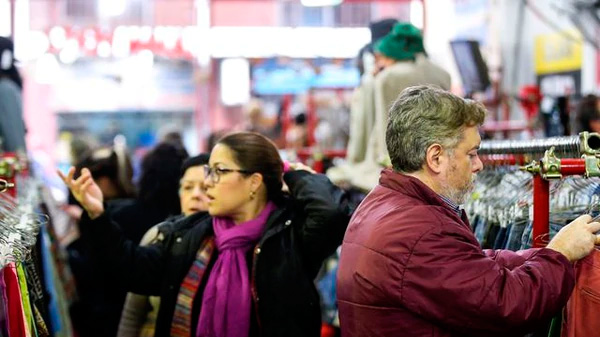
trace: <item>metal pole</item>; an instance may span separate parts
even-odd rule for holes
[[[10,21],[10,36],[14,44],[15,32],[15,24],[16,0],[9,0]]]
[[[545,180],[537,173],[533,178],[533,235],[532,233],[533,241],[533,248],[539,248],[544,247],[547,242],[542,241],[542,236],[549,233],[549,215],[550,211],[549,198],[549,181]]]
[[[579,159],[565,158],[561,160],[561,164],[560,169],[562,176],[575,175],[584,175],[586,172],[586,164],[585,159]]]

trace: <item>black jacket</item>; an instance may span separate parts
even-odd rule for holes
[[[269,217],[262,237],[253,252],[250,269],[254,308],[260,336],[273,337],[318,337],[320,333],[320,318],[319,298],[313,281],[324,259],[333,253],[341,243],[353,209],[344,192],[335,186],[323,175],[311,174],[305,171],[293,171],[285,174],[284,179],[292,194]],[[124,239],[116,226],[111,224],[106,214],[94,220],[85,217],[86,224],[94,236],[94,251],[112,264],[114,275],[124,282],[127,288],[136,293],[161,296],[161,305],[157,321],[156,336],[168,336],[180,285],[191,266],[202,241],[213,234],[212,219],[205,214],[195,214],[172,225],[160,244],[147,247],[138,247],[133,243]],[[193,317],[196,321],[200,310],[202,290],[199,290],[194,302]],[[194,320],[192,328],[197,326]]]

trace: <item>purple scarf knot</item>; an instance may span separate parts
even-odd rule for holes
[[[250,281],[246,259],[246,254],[259,240],[263,232],[267,220],[270,214],[276,207],[272,202],[268,202],[266,206],[255,219],[236,225],[231,218],[223,217],[213,217],[213,227],[215,234],[215,244],[219,254],[210,274],[203,294],[201,310],[196,332],[196,337],[247,337],[250,329],[251,301]]]

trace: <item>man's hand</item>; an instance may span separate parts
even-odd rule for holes
[[[600,235],[594,234],[600,230],[600,222],[590,222],[593,218],[589,215],[582,215],[559,231],[546,247],[547,248],[554,250],[566,256],[569,261],[574,262],[587,256],[593,250],[595,245],[600,245]]]
[[[59,176],[71,191],[76,200],[79,202],[86,211],[91,219],[94,219],[98,217],[104,212],[103,199],[103,194],[99,187],[94,181],[88,168],[82,169],[80,178],[73,179],[75,168],[71,167],[68,172],[67,176],[63,175],[62,172],[58,171]]]

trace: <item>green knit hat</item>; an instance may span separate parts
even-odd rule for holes
[[[421,31],[410,23],[398,23],[393,28],[391,32],[375,43],[374,51],[396,60],[414,60],[417,53],[425,53]]]

